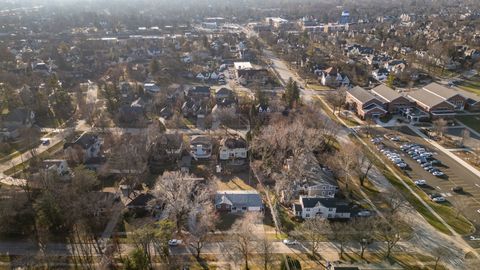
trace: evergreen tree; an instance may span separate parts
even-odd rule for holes
[[[389,74],[386,81],[386,85],[391,88],[393,88],[394,84],[395,76],[393,74]]]
[[[295,104],[295,103],[299,101],[300,97],[300,90],[296,82],[291,78],[289,78],[289,79],[286,86],[285,92],[284,99],[288,107],[292,108]]]

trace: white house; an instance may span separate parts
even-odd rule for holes
[[[389,72],[388,70],[384,68],[379,68],[381,69],[373,70],[372,72],[372,76],[377,80],[381,82],[385,81],[388,77],[389,76]]]
[[[156,83],[144,83],[144,90],[147,92],[154,94],[159,92],[160,91],[160,87],[155,84]]]
[[[297,204],[293,204],[293,210],[296,216],[306,219],[317,217],[323,218],[334,219],[346,219],[350,218],[351,214],[351,208],[348,202],[341,200],[333,198],[324,198],[314,197],[300,196],[299,203]]]
[[[247,146],[246,142],[243,138],[238,137],[234,138],[223,138],[220,144],[219,155],[220,160],[221,160],[243,159],[247,158]]]
[[[213,145],[211,137],[207,136],[199,135],[191,138],[190,145],[190,153],[192,157],[196,160],[201,159],[207,159],[211,157],[212,151],[212,147]]]
[[[58,173],[58,175],[62,176],[66,175],[70,173],[70,169],[66,160],[60,159],[52,159],[48,160],[44,160],[43,163],[46,169],[50,171],[54,171]]]

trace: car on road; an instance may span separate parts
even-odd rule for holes
[[[359,212],[358,211],[357,216],[362,217],[368,217],[372,215],[371,211],[367,210],[364,210]]]
[[[176,239],[172,239],[168,241],[168,245],[171,246],[178,246],[181,242],[181,240]]]
[[[471,236],[468,238],[472,241],[480,241],[480,237],[472,236]]]
[[[446,200],[444,197],[440,196],[441,197],[436,197],[432,199],[432,201],[437,202],[445,202]]]
[[[415,185],[420,186],[426,185],[427,184],[426,180],[420,179],[415,181],[414,180]]]
[[[454,192],[458,193],[462,193],[463,191],[463,187],[459,186],[455,186],[454,188],[453,186],[451,190]]]
[[[288,245],[297,245],[298,243],[298,241],[297,240],[285,239],[283,240],[283,244]]]
[[[438,193],[431,193],[433,194],[429,194],[429,197],[432,199],[438,197],[442,197],[442,195]]]
[[[41,138],[40,141],[42,145],[46,146],[50,144],[50,138]]]

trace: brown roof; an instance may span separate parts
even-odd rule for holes
[[[371,92],[385,100],[385,101],[390,102],[403,96],[398,93],[398,92],[383,84],[380,85],[372,89],[371,88]]]
[[[376,99],[379,100],[376,97],[366,90],[361,87],[357,86],[356,86],[353,88],[348,90],[347,92],[360,102],[364,104],[372,100]]]

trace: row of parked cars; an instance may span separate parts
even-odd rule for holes
[[[408,166],[406,162],[401,158],[400,154],[396,152],[392,149],[387,148],[382,144],[381,143],[383,139],[382,137],[376,137],[371,140],[373,143],[377,145],[377,149],[390,160],[398,167],[402,169],[404,169],[408,168]]]
[[[421,145],[416,144],[412,143],[407,143],[400,146],[400,149],[405,152],[414,160],[419,163],[422,168],[426,171],[430,173],[435,176],[440,177],[444,176],[443,172],[435,166],[441,164],[441,162],[433,157],[433,153],[430,152]]]

